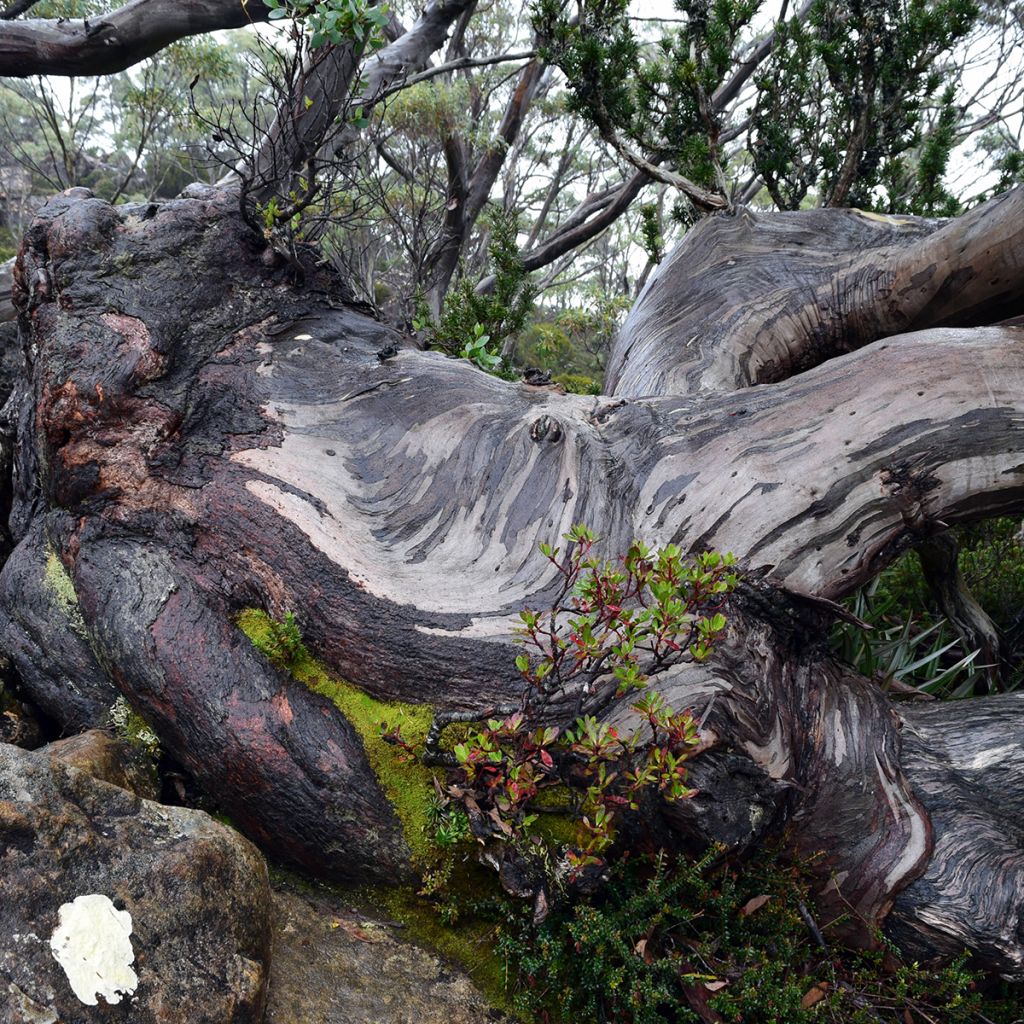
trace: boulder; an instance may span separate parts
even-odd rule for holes
[[[117,1021],[139,1024],[237,1024],[262,1021],[270,956],[270,893],[265,862],[245,838],[197,810],[159,805],[69,765],[45,747],[32,752],[4,744],[0,746],[0,1024],[88,1024]],[[80,763],[95,763],[79,749]]]
[[[101,730],[95,729],[51,743],[45,747],[45,754],[72,767],[79,768],[95,778],[130,791],[149,800],[157,800],[159,796],[159,785],[154,763],[145,751],[130,743],[113,737]]]

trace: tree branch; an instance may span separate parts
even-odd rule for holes
[[[2,11],[0,11],[0,20],[10,20],[15,18],[27,11],[37,4],[41,0],[15,0]]]
[[[593,196],[587,198],[573,216],[538,247],[523,256],[524,267],[529,272],[544,268],[572,250],[593,240],[626,212],[633,201],[650,179],[646,172],[638,170],[614,190],[610,190],[592,203]],[[480,280],[476,289],[478,293],[486,293],[493,287],[495,279],[492,274]],[[587,215],[593,210],[601,211],[592,216]]]
[[[432,67],[403,79],[388,87],[378,96],[377,100],[385,98],[413,85],[455,71],[496,65],[504,63],[531,60],[536,56],[537,50],[528,50],[519,52],[497,55],[485,58],[475,58],[463,57]]]
[[[823,210],[763,215],[741,208],[734,217],[709,218],[699,223],[661,265],[620,331],[609,356],[607,385],[623,396],[725,390],[782,380],[834,356],[889,335],[935,326],[991,324],[1024,311],[1018,267],[1024,262],[1024,190],[1019,187],[944,225],[924,218],[888,217],[852,210]]]
[[[126,69],[180,39],[221,29],[235,28],[267,20],[270,10],[259,0],[189,0],[188,4],[169,0],[131,0],[126,5],[110,13],[87,19],[32,19],[21,21],[0,21],[0,76],[23,77],[34,75],[76,76],[112,74]]]
[[[699,209],[705,212],[711,212],[728,209],[729,204],[727,198],[722,195],[708,191],[685,177],[661,167],[634,151],[615,131],[609,128],[601,131],[602,138],[630,163],[649,177],[678,189]]]

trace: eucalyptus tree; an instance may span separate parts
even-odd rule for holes
[[[691,768],[702,794],[668,806],[645,800],[646,822],[663,841],[721,842],[742,851],[779,835],[793,852],[821,852],[819,902],[850,941],[871,942],[882,924],[911,956],[949,955],[965,945],[1006,977],[1024,977],[1021,693],[975,699],[957,707],[902,704],[830,657],[823,637],[840,601],[906,549],[959,523],[1024,509],[1023,191],[1009,191],[948,222],[835,207],[763,213],[736,206],[715,109],[700,110],[720,89],[740,93],[781,37],[763,34],[745,58],[740,34],[725,37],[736,62],[724,70],[713,48],[695,58],[688,104],[661,110],[667,94],[637,70],[650,111],[634,123],[600,54],[596,94],[568,79],[596,129],[632,169],[621,185],[590,195],[523,256],[528,268],[551,265],[652,179],[678,189],[705,215],[651,275],[610,352],[605,395],[579,396],[486,375],[469,362],[426,351],[353,304],[345,282],[287,234],[296,216],[315,204],[319,149],[342,115],[341,139],[394,82],[421,74],[469,6],[436,0],[404,31],[353,2],[340,29],[329,7],[297,4],[322,44],[302,51],[290,92],[246,157],[218,185],[194,185],[170,202],[114,205],[76,188],[54,198],[31,226],[14,278],[21,339],[30,358],[10,402],[10,532],[17,545],[0,575],[3,642],[26,693],[68,731],[99,722],[120,693],[145,717],[164,745],[265,849],[328,877],[393,882],[416,873],[395,787],[380,772],[354,704],[315,692],[248,644],[237,623],[246,607],[295,618],[322,664],[374,699],[427,706],[441,721],[483,715],[523,695],[512,632],[522,607],[545,608],[558,599],[564,578],[540,548],[582,520],[598,532],[610,557],[639,537],[650,543],[735,552],[742,577],[715,653],[651,675],[650,691],[697,714],[704,749]],[[137,0],[88,24],[19,20],[0,27],[0,67],[19,73],[116,71],[178,38],[280,11],[279,5]],[[520,96],[539,88],[549,62],[570,60],[573,26],[551,10],[540,17],[541,49],[517,73]],[[582,708],[616,723],[629,711],[600,675],[547,707],[555,725]],[[854,188],[871,146],[856,141],[815,177],[816,189]],[[696,110],[706,131],[692,148],[666,150],[653,134]],[[498,839],[484,852],[495,863],[515,853]]]

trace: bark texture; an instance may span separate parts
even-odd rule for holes
[[[404,838],[353,728],[335,707],[272,667],[232,624],[241,607],[295,612],[316,655],[368,694],[449,709],[484,709],[519,693],[509,632],[518,609],[548,603],[557,581],[536,548],[582,520],[595,528],[612,556],[634,538],[735,552],[747,581],[731,607],[729,635],[709,665],[679,667],[654,682],[676,707],[694,707],[719,745],[704,767],[705,796],[671,811],[679,834],[743,846],[782,829],[799,852],[824,851],[820,897],[855,942],[885,919],[907,948],[942,951],[966,942],[1006,975],[1024,976],[1024,948],[1014,928],[1021,898],[1020,842],[1003,824],[1013,805],[975,797],[1011,785],[1004,762],[984,755],[1006,743],[1012,698],[971,703],[980,725],[961,746],[949,741],[940,713],[895,707],[876,687],[829,660],[823,643],[831,601],[865,582],[902,550],[958,521],[1024,508],[1024,367],[1021,328],[964,326],[1013,315],[1022,301],[1016,192],[948,225],[830,210],[760,218],[743,211],[705,220],[646,288],[618,345],[610,395],[566,396],[489,377],[466,362],[414,350],[389,329],[346,306],[336,284],[313,273],[299,293],[240,220],[234,196],[203,189],[163,206],[112,208],[78,189],[51,202],[31,229],[15,279],[23,342],[31,357],[31,386],[24,391],[12,522],[20,547],[0,578],[5,635],[27,689],[51,694],[71,653],[94,659],[85,678],[110,679],[251,836],[278,854],[334,877],[391,877],[408,869]],[[54,666],[38,664],[34,622],[53,611],[30,572],[51,551],[72,585],[82,636],[69,624],[54,642]],[[872,304],[857,290],[876,264],[888,290]],[[977,835],[1001,836],[1003,856],[978,846]]]
[[[125,5],[109,13],[87,19],[50,19],[0,20],[0,77],[107,75],[124,70],[181,38],[266,21],[270,10],[259,0],[130,0]]]

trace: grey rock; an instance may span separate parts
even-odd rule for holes
[[[259,1024],[264,1010],[270,950],[270,893],[265,864],[257,850],[238,834],[198,810],[158,805],[61,762],[44,748],[31,752],[0,744],[0,1024],[90,1024],[115,1021],[148,1024]],[[62,963],[55,957],[54,940],[62,951]],[[82,980],[88,964],[95,970]]]
[[[301,893],[275,885],[274,900],[274,950],[266,1024],[483,1024],[507,1019],[490,1008],[480,992],[463,972],[405,939],[401,931],[352,911],[332,896]]]

